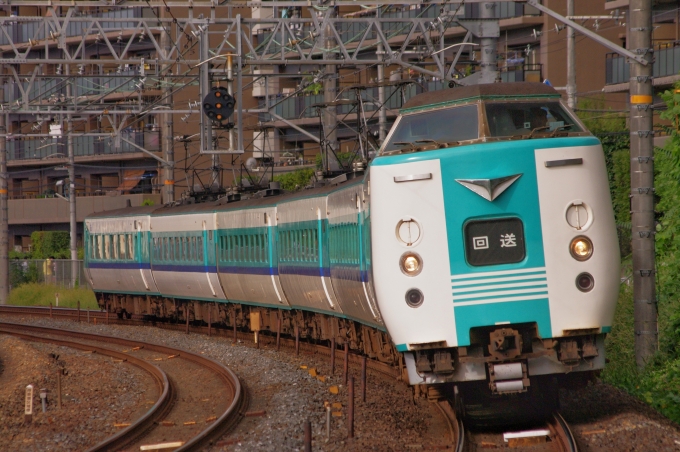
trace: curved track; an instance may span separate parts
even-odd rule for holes
[[[126,360],[151,373],[160,386],[161,397],[147,414],[122,431],[90,449],[90,451],[111,451],[120,449],[134,443],[147,434],[166,416],[173,406],[176,391],[165,373],[160,368],[128,354],[92,345],[52,338],[45,335],[73,338],[85,341],[104,342],[117,345],[179,357],[201,367],[208,369],[218,376],[229,392],[231,400],[226,410],[204,429],[183,444],[177,451],[195,451],[203,449],[232,428],[241,418],[247,402],[246,395],[236,375],[230,370],[218,362],[186,351],[160,345],[124,339],[116,337],[84,333],[75,331],[38,327],[22,324],[0,323],[0,333],[10,334],[30,340],[52,343],[85,350],[91,350],[104,355]]]
[[[472,452],[494,448],[505,448],[509,447],[520,452],[525,450],[535,452],[543,451],[560,452],[578,452],[578,447],[574,437],[567,423],[559,413],[554,413],[545,423],[521,427],[524,432],[545,430],[548,433],[522,438],[511,439],[507,443],[504,439],[504,434],[497,429],[492,431],[464,430],[467,441],[461,439],[458,444],[454,444],[454,451],[459,452],[465,451]],[[509,426],[507,431],[517,431],[517,426]]]
[[[32,307],[20,306],[0,306],[0,314],[17,315],[43,317],[49,317],[57,319],[86,321],[89,315],[90,321],[102,324],[133,325],[152,325],[158,328],[179,331],[188,331],[194,333],[207,335],[209,330],[208,326],[197,326],[192,324],[188,327],[184,324],[144,320],[134,316],[130,319],[119,319],[116,315],[97,310],[81,310],[66,308]],[[367,367],[372,370],[388,378],[395,379],[401,378],[401,372],[398,367],[371,359],[367,359]],[[331,353],[330,347],[323,344],[314,344],[300,340],[299,347],[301,352],[307,352],[316,353],[330,357]],[[211,334],[222,337],[233,338],[234,334],[232,329],[219,328],[214,323],[210,329]],[[258,336],[260,344],[276,344],[276,336],[263,333]],[[245,343],[253,342],[253,333],[238,331],[235,337]],[[287,348],[295,348],[295,338],[281,336],[280,340],[281,346]],[[361,365],[361,355],[354,353],[349,353],[348,360],[350,364]],[[335,352],[336,360],[336,365],[342,365],[343,351],[337,348]]]

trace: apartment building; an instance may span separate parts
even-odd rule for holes
[[[10,107],[29,103],[40,106],[40,115],[9,113],[7,148],[9,179],[10,248],[27,250],[29,234],[36,230],[68,230],[68,142],[64,124],[56,124],[54,111],[64,108],[68,95],[80,105],[96,106],[100,114],[75,114],[72,119],[78,232],[82,235],[82,220],[88,213],[150,202],[163,203],[162,127],[156,114],[118,124],[106,112],[113,106],[153,107],[162,99],[163,85],[158,80],[157,50],[149,36],[159,37],[162,29],[152,23],[158,12],[149,8],[81,7],[76,11],[81,17],[99,17],[103,28],[92,29],[74,20],[60,37],[39,22],[6,22],[11,39],[0,33],[0,58],[14,58],[16,51],[30,50],[27,64],[4,65],[3,102]],[[226,186],[242,178],[240,171],[245,167],[257,176],[312,166],[319,151],[318,139],[326,137],[319,116],[327,103],[322,90],[330,87],[318,77],[326,68],[307,65],[246,65],[242,70],[249,77],[242,107],[258,113],[244,115],[246,153],[241,156],[199,156],[195,142],[174,141],[175,195],[201,189],[216,171]],[[502,82],[547,80],[563,92],[566,84],[566,30],[562,25],[525,3],[497,2],[493,14],[499,19],[500,35],[497,46],[499,77]],[[357,129],[364,129],[374,145],[378,136],[378,69],[377,65],[338,65],[336,79],[337,138],[340,152],[357,151]],[[616,82],[621,62],[586,37],[576,37],[577,91],[587,98]],[[387,126],[394,120],[401,105],[412,96],[425,91],[448,89],[450,84],[399,66],[384,67]],[[576,1],[576,16],[600,16],[596,19],[581,18],[580,22],[612,41],[624,42],[626,30],[624,8],[616,1]],[[272,54],[280,52],[282,43],[267,20],[274,17],[311,17],[310,8],[263,8],[239,9],[241,15],[262,20],[262,25],[250,28],[252,41]],[[426,18],[435,25],[443,19],[439,5],[388,6],[378,9],[338,8],[339,17]],[[455,74],[460,83],[480,69],[480,52],[469,46],[459,55]],[[64,52],[81,55],[83,59],[102,61],[98,64],[72,65],[68,68],[55,64],[30,65],[30,59],[46,59]],[[481,18],[480,4],[449,4],[446,17],[468,22]],[[195,116],[175,114],[173,136],[196,136],[199,126]],[[468,30],[445,18],[445,47],[465,40]],[[185,108],[200,101],[197,84],[175,93],[173,105]],[[47,8],[23,7],[0,11],[0,15],[45,17],[55,11]],[[357,45],[358,28],[349,22],[338,35],[348,46]],[[396,25],[387,29],[392,47],[403,44],[406,30]],[[123,51],[147,63],[135,65],[116,64],[114,55]],[[404,52],[404,57],[423,65],[423,47],[415,44]],[[566,16],[566,0],[544,0],[544,5]],[[309,26],[303,23],[292,26],[301,43],[309,36]],[[379,49],[369,45],[360,53],[374,57]],[[445,50],[447,61],[453,61],[458,48]],[[147,19],[150,26],[142,31],[138,19]],[[357,122],[360,116],[368,118],[365,123]],[[611,94],[612,99],[622,98],[621,94]]]

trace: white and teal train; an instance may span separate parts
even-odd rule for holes
[[[404,107],[368,172],[339,177],[324,186],[288,195],[271,189],[249,199],[226,198],[213,203],[156,208],[131,208],[94,215],[86,219],[86,270],[101,305],[119,313],[218,322],[244,329],[276,331],[281,318],[281,332],[349,344],[352,349],[384,361],[401,361],[412,385],[450,383],[479,404],[467,403],[470,411],[497,397],[511,400],[524,394],[550,395],[557,380],[590,375],[604,366],[604,337],[611,327],[619,287],[619,252],[602,145],[560,101],[559,94],[545,84],[501,83],[426,93],[412,98]]]

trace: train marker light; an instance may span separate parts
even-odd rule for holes
[[[571,241],[570,248],[570,252],[573,258],[579,261],[584,261],[588,259],[592,256],[593,250],[593,245],[590,239],[584,236],[578,236]]]
[[[410,289],[406,292],[405,298],[406,302],[410,307],[415,308],[419,307],[423,303],[424,297],[423,293],[418,289],[414,288]]]
[[[583,292],[588,292],[592,290],[594,286],[594,279],[592,275],[584,272],[578,275],[576,279],[576,285],[579,290]]]
[[[400,267],[403,273],[409,276],[416,276],[421,272],[422,268],[422,259],[418,254],[410,252],[402,254],[400,261]]]

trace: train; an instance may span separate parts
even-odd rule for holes
[[[135,315],[179,321],[212,322],[248,331],[280,332],[316,341],[330,341],[377,360],[399,364],[410,385],[433,392],[454,391],[468,415],[482,419],[499,406],[553,409],[558,402],[557,387],[587,381],[605,366],[604,338],[611,329],[620,284],[619,249],[602,145],[548,84],[519,82],[469,86],[419,94],[406,102],[377,153],[366,168],[317,182],[314,186],[291,194],[273,187],[248,196],[233,194],[210,203],[137,207],[93,214],[85,219],[85,272],[101,307],[124,316]]]

